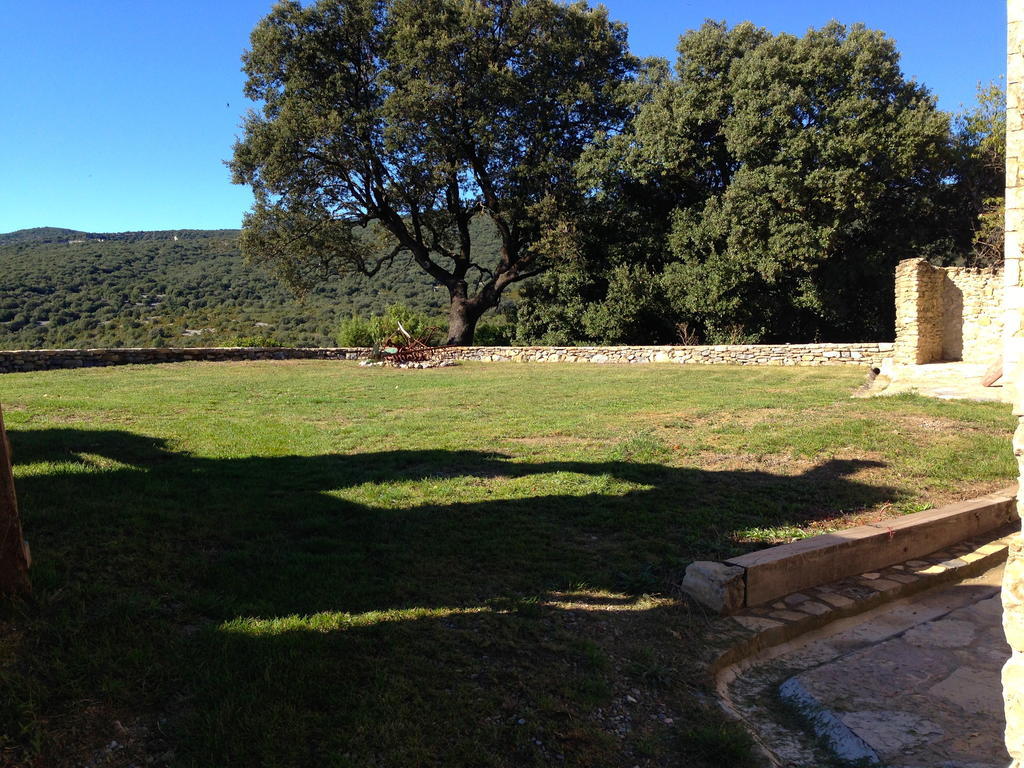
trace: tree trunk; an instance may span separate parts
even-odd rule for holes
[[[0,595],[27,594],[30,590],[30,583],[28,575],[29,564],[27,546],[23,539],[15,491],[10,455],[10,447],[4,427],[2,411],[0,409]]]
[[[448,337],[446,344],[450,346],[472,346],[476,325],[483,311],[473,306],[465,299],[453,298],[450,307]]]

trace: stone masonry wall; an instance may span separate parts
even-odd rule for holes
[[[942,354],[943,322],[942,299],[942,275],[924,259],[912,259],[900,262],[896,271],[896,338],[894,344],[894,361],[901,364],[922,364],[941,359]]]
[[[880,365],[882,360],[892,355],[892,343],[851,343],[842,344],[607,347],[455,347],[445,349],[445,356],[451,359],[496,362],[678,363],[707,364],[811,366],[818,365]],[[366,359],[370,351],[364,348],[135,348],[128,349],[0,351],[0,373],[119,365],[203,361],[289,360],[295,359],[346,360]]]
[[[989,364],[1000,357],[1002,347],[1003,325],[1003,276],[1001,270],[945,267],[943,300],[944,322],[943,359]]]
[[[877,365],[884,359],[891,356],[893,345],[889,343],[850,343],[840,344],[745,345],[601,347],[460,347],[451,349],[451,356],[456,359],[496,362],[572,362],[603,363],[644,363],[673,362],[687,364],[771,365],[802,366],[850,364]]]
[[[1024,0],[1008,0],[1006,187],[1004,261],[1004,372],[1014,396],[1014,414],[1020,418],[1012,444],[1024,488],[1024,417],[1024,388],[1020,384],[1024,373],[1021,364],[1024,358],[1024,282],[1021,278],[1022,238],[1024,231],[1024,175],[1020,166],[1024,155],[1024,24]],[[1011,768],[1024,767],[1024,553],[1019,535],[1010,550],[1005,570],[1002,593],[1004,630],[1013,654],[1003,670],[1003,691],[1006,720],[1006,746],[1013,760]],[[1024,511],[1020,492],[1017,501],[1019,513]]]
[[[894,360],[902,364],[923,364],[947,360],[960,360],[973,363],[990,363],[1000,357],[1003,341],[1003,275],[998,270],[955,267],[936,267],[921,259],[901,261],[896,270],[896,340],[894,344]]]

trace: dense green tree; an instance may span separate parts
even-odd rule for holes
[[[949,122],[925,88],[903,78],[895,45],[880,32],[833,23],[798,38],[788,35],[765,37],[732,61],[721,100],[726,106],[725,118],[699,123],[722,149],[718,183],[702,202],[679,207],[669,244],[677,260],[665,273],[665,285],[680,313],[698,320],[710,338],[736,333],[775,340],[882,338],[892,333],[894,319],[892,274],[899,259],[945,251],[951,247],[945,215],[950,208]],[[686,95],[693,72],[705,87],[701,55],[708,41],[754,34],[748,26],[730,31],[719,25],[706,25],[680,42],[679,90]]]
[[[658,278],[669,256],[666,244],[677,196],[670,185],[641,178],[623,157],[639,150],[633,130],[607,134],[588,148],[577,165],[578,182],[587,193],[585,204],[578,210],[579,232],[575,253],[537,279],[525,285],[512,311],[516,342],[566,344],[584,340],[605,343],[673,342],[677,335]],[[669,75],[668,61],[656,58],[645,60],[636,78],[620,84],[620,98],[631,107],[631,120],[664,91]]]
[[[973,246],[965,260],[974,266],[999,266],[1003,260],[1006,134],[1006,93],[998,83],[978,88],[977,101],[972,108],[962,110],[956,117],[955,123],[957,147],[959,151],[958,183],[961,188],[965,204],[961,210],[973,226]]]
[[[505,289],[571,254],[575,246],[574,223],[581,196],[575,181],[575,162],[597,133],[618,132],[628,111],[619,98],[621,81],[631,78],[638,62],[627,52],[625,26],[609,21],[605,9],[578,2],[567,5],[551,0],[323,0],[305,8],[298,2],[279,2],[254,30],[244,64],[247,96],[263,105],[248,116],[231,164],[235,182],[251,185],[257,200],[244,222],[242,248],[251,259],[271,264],[287,281],[301,289],[352,271],[371,275],[402,254],[448,291],[450,302],[448,343],[470,343],[480,315],[498,305]],[[476,250],[469,224],[480,216],[492,222],[500,242],[498,258],[486,264]]]
[[[585,255],[605,267],[602,279],[588,281],[588,307],[577,324],[592,337],[634,336],[632,330],[588,325],[585,318],[600,315],[592,301],[621,307],[625,299],[635,314],[664,306],[662,321],[648,331],[651,341],[676,324],[688,324],[705,340],[836,340],[891,337],[893,326],[893,270],[898,260],[916,255],[946,259],[965,239],[952,214],[962,200],[949,121],[925,88],[903,77],[895,45],[880,32],[833,23],[800,37],[772,34],[747,22],[732,28],[710,22],[681,36],[674,76],[662,78],[643,98],[627,131],[609,138],[582,160],[587,185],[605,194],[614,208],[629,210],[632,199],[665,211],[645,231],[641,220],[633,231],[643,238],[654,232],[661,240],[628,253],[605,248]],[[630,294],[621,291],[623,261],[634,264],[636,277],[652,284]],[[527,319],[544,313],[534,305],[549,298],[532,289],[518,312]],[[574,297],[562,295],[562,306],[573,306]]]

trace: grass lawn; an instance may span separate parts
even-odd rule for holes
[[[715,622],[674,590],[688,561],[716,558],[881,516],[899,514],[1004,487],[1016,473],[1008,442],[1014,421],[1007,406],[901,397],[851,401],[863,371],[836,369],[479,364],[424,371],[365,369],[349,363],[269,362],[244,364],[189,364],[16,374],[0,377],[25,528],[33,549],[35,601],[0,611],[0,764],[39,766],[655,766],[741,766],[749,763],[744,737],[717,714],[701,667]]]

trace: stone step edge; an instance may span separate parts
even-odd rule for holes
[[[931,554],[873,572],[869,572],[788,595],[769,607],[749,609],[725,619],[737,633],[735,641],[712,661],[709,671],[716,680],[723,671],[751,657],[836,621],[861,614],[888,603],[937,587],[980,575],[1006,561],[1011,540],[1020,533],[1018,525],[1010,524],[990,533]]]
[[[1016,500],[1017,487],[1013,486],[974,499],[763,549],[721,562],[699,561],[687,566],[681,589],[706,607],[722,614],[732,614],[749,607],[768,604],[786,595],[863,572],[887,567],[974,538],[1018,520]]]

